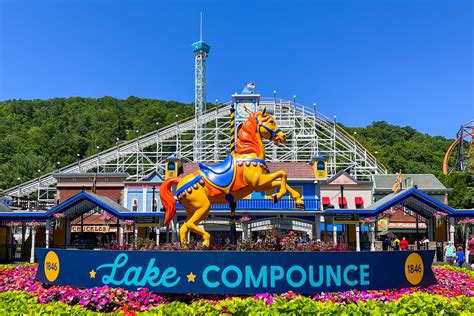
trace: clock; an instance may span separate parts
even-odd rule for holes
[[[252,113],[256,111],[256,106],[254,101],[252,100],[242,100],[238,102],[237,101],[236,112],[237,110],[237,115],[241,118],[246,118]]]

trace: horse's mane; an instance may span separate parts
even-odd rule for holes
[[[261,143],[261,139],[259,133],[257,133],[257,118],[261,113],[252,113],[244,123],[238,133],[238,139],[236,143],[236,154],[248,154],[255,153],[259,158],[261,155],[262,148]]]

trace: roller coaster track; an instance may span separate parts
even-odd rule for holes
[[[368,179],[371,174],[386,173],[386,168],[356,140],[343,129],[328,118],[315,110],[287,100],[268,98],[262,98],[260,106],[265,107],[274,113],[274,117],[281,128],[287,132],[288,142],[282,147],[276,147],[270,144],[266,144],[267,160],[276,162],[289,161],[302,161],[307,162],[315,152],[322,152],[328,159],[329,175],[333,175],[341,170],[345,170],[356,178]],[[26,196],[32,193],[50,189],[56,182],[53,173],[75,173],[100,170],[102,172],[129,172],[132,179],[139,180],[154,170],[163,173],[166,158],[174,152],[178,152],[180,158],[185,162],[196,161],[195,148],[193,140],[197,122],[196,118],[191,117],[123,143],[37,178],[8,189],[4,191],[3,195],[15,197]],[[199,124],[209,126],[204,137],[202,151],[206,153],[202,160],[209,162],[221,160],[225,157],[228,146],[228,118],[230,111],[230,102],[209,110],[201,116]]]
[[[470,154],[466,154],[473,145],[474,147],[474,120],[473,120],[461,126],[458,132],[457,132],[455,141],[452,143],[446,152],[443,162],[443,174],[447,175],[455,170],[462,171],[466,170],[467,166],[464,159],[474,159],[468,155]],[[454,165],[450,169],[449,165],[449,161],[452,154],[456,148],[456,160]],[[470,140],[468,140],[466,145],[466,141],[470,136]]]

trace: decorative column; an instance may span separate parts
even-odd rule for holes
[[[160,226],[156,226],[155,228],[156,234],[156,246],[159,246],[160,244]]]
[[[146,187],[142,189],[142,202],[143,200],[142,207],[142,212],[146,212],[147,210],[147,189]]]
[[[448,225],[449,227],[449,241],[453,242],[454,244],[454,235],[455,233],[454,220],[455,219],[451,218],[450,217]]]
[[[45,238],[46,248],[49,248],[49,244],[50,228],[50,220],[46,220],[45,234]]]
[[[356,244],[356,251],[360,251],[361,250],[360,245],[360,224],[358,223],[355,224]]]
[[[134,246],[137,247],[138,231],[138,227],[136,223],[134,223]]]
[[[245,222],[241,222],[242,234],[242,240],[248,240],[249,238],[249,222],[243,221]]]
[[[464,226],[465,245],[465,258],[468,259],[469,257],[469,248],[468,250],[469,237],[470,225],[469,223],[465,223]],[[465,260],[466,262],[469,260]]]
[[[337,225],[335,222],[333,225],[333,241],[335,246],[337,246]]]
[[[179,240],[178,234],[179,230],[179,223],[177,221],[177,217],[175,216],[172,221],[172,242],[178,242]]]
[[[375,222],[371,222],[373,223],[370,223],[370,251],[375,251]]]
[[[120,224],[118,226],[118,238],[119,246],[123,246],[124,239],[123,236],[123,226],[124,225]]]
[[[123,196],[122,205],[126,208],[128,208],[128,187],[125,187],[123,191]]]
[[[30,263],[34,263],[35,253],[35,246],[36,232],[36,228],[34,227],[30,227],[32,236],[31,251],[30,259]]]
[[[66,219],[65,222],[65,242],[68,248],[70,246],[71,230],[70,220],[68,219]]]
[[[319,214],[315,216],[315,220],[314,225],[315,225],[314,230],[313,240],[321,240],[321,214],[320,216]]]

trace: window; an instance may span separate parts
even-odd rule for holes
[[[317,164],[316,169],[319,171],[324,171],[325,169],[325,162],[323,161],[318,161]]]
[[[355,201],[356,209],[362,209],[364,208],[364,204],[363,199],[362,197],[355,197]]]

